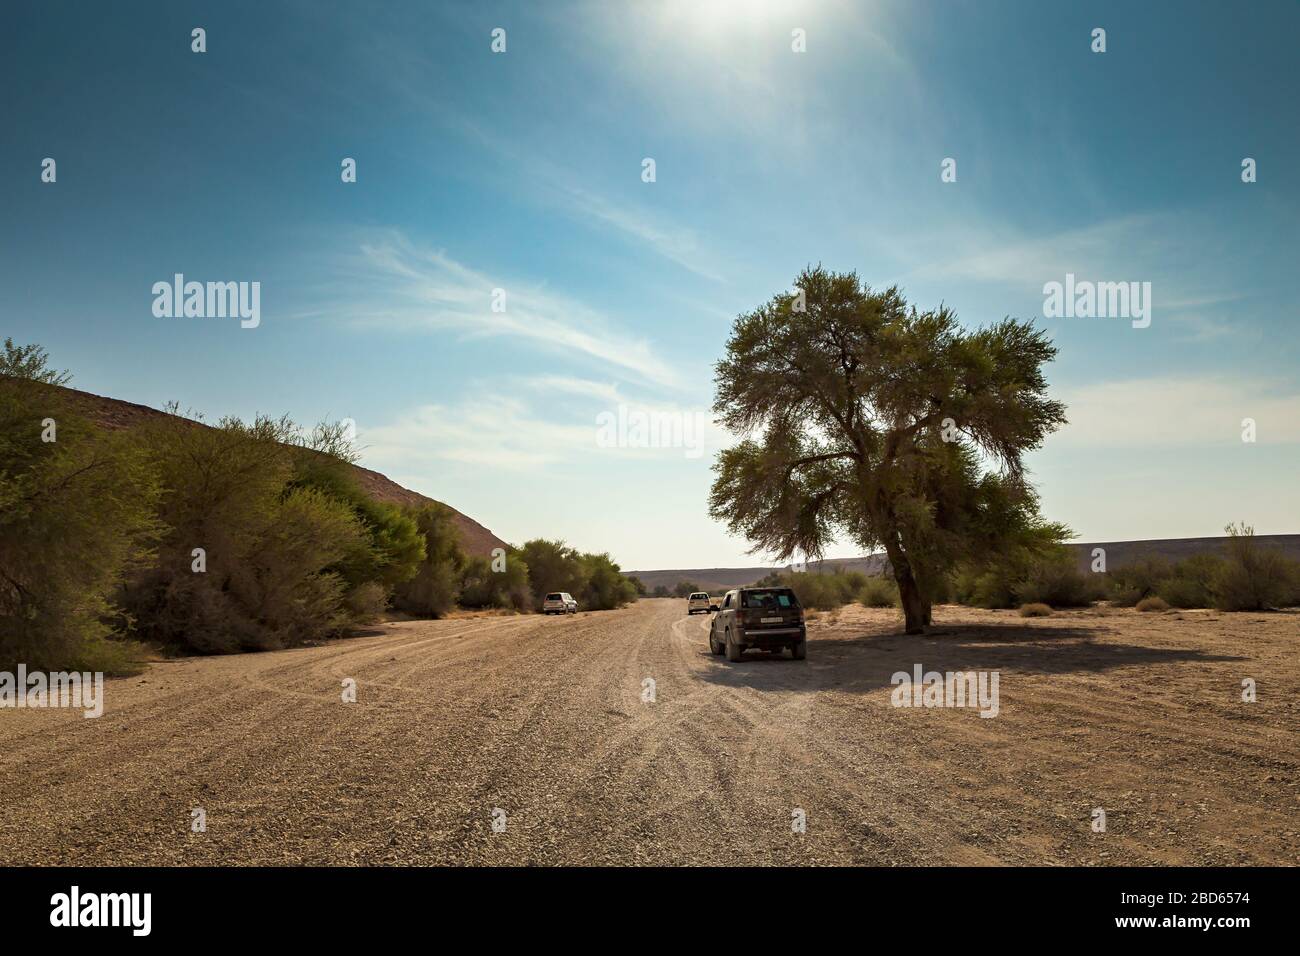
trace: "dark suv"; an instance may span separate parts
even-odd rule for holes
[[[788,647],[794,660],[801,660],[806,658],[806,630],[803,611],[792,589],[784,587],[750,587],[728,591],[712,621],[709,634],[710,651],[715,655],[724,653],[730,662],[740,661],[746,648],[781,650]]]

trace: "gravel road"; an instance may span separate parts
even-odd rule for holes
[[[105,715],[94,720],[69,711],[0,710],[0,864],[1060,864],[1294,864],[1300,861],[1300,670],[1296,655],[1300,615],[1140,614],[1101,608],[1034,620],[962,608],[939,608],[933,637],[903,637],[893,610],[847,609],[813,623],[806,662],[753,654],[738,665],[708,654],[705,617],[686,617],[684,600],[645,600],[623,610],[565,617],[499,616],[382,625],[366,636],[290,651],[156,663],[142,676],[107,682]],[[891,707],[891,675],[919,663],[927,670],[998,670],[1000,713],[988,720],[972,709]],[[1257,681],[1259,700],[1241,702],[1241,681]],[[343,681],[356,680],[357,702],[342,701]],[[1091,829],[1096,807],[1106,810],[1106,833]],[[206,814],[206,832],[190,832],[195,809]],[[792,832],[800,810],[807,832]]]

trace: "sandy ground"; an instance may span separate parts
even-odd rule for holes
[[[497,617],[390,624],[367,636],[294,651],[154,664],[144,676],[108,682],[105,716],[91,721],[74,712],[0,710],[0,864],[1296,864],[1300,858],[1300,615],[1092,609],[1037,619],[952,607],[937,608],[935,635],[902,637],[894,611],[850,608],[815,621],[803,663],[753,654],[737,665],[707,653],[705,617],[686,618],[683,600],[649,600],[620,611],[561,618]],[[889,676],[919,663],[927,670],[997,670],[1001,712],[987,720],[975,710],[893,708]],[[206,810],[207,832],[190,832],[193,808]],[[358,702],[341,701],[343,679],[357,680]],[[1241,702],[1241,681],[1257,681],[1258,701]],[[1094,807],[1106,812],[1106,833],[1092,832]],[[795,810],[805,813],[806,833],[791,832]],[[655,702],[642,701],[645,678],[655,681]],[[493,830],[493,808],[504,810],[504,832]]]

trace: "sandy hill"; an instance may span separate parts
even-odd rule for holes
[[[73,389],[64,388],[90,420],[106,428],[129,428],[158,417],[174,417],[163,411],[137,404],[99,396]],[[364,490],[376,500],[401,505],[413,505],[434,500],[399,485],[380,473],[353,465],[358,480]],[[452,508],[452,513],[460,534],[462,545],[468,554],[487,557],[494,548],[506,547],[506,543],[477,522]],[[196,422],[194,427],[210,427]]]
[[[1173,562],[1204,552],[1222,553],[1225,536],[1195,538],[1077,543],[1067,545],[1081,571],[1089,571],[1093,548],[1105,548],[1107,567],[1118,567],[1144,556],[1160,557]],[[780,570],[784,568],[771,567],[674,569],[625,572],[641,579],[651,591],[660,584],[672,590],[679,582],[686,581],[712,593],[719,593],[731,588],[749,585],[775,570]],[[809,571],[857,570],[872,574],[880,573],[886,565],[883,553],[868,556],[812,562],[806,566]],[[1262,546],[1275,547],[1291,558],[1300,560],[1300,535],[1257,535],[1256,539]]]

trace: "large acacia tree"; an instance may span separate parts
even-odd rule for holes
[[[795,293],[780,294],[735,322],[724,357],[716,366],[715,416],[744,440],[718,455],[710,512],[759,550],[784,561],[797,554],[818,558],[829,543],[845,535],[872,552],[884,548],[898,584],[908,633],[921,633],[930,622],[931,603],[941,575],[956,564],[1058,539],[1069,532],[1039,518],[1036,496],[1027,481],[1021,457],[1065,421],[1064,406],[1047,398],[1043,366],[1057,351],[1033,323],[1006,319],[976,331],[965,330],[946,306],[925,313],[907,305],[897,287],[874,292],[853,273],[836,274],[817,267],[798,276]]]

